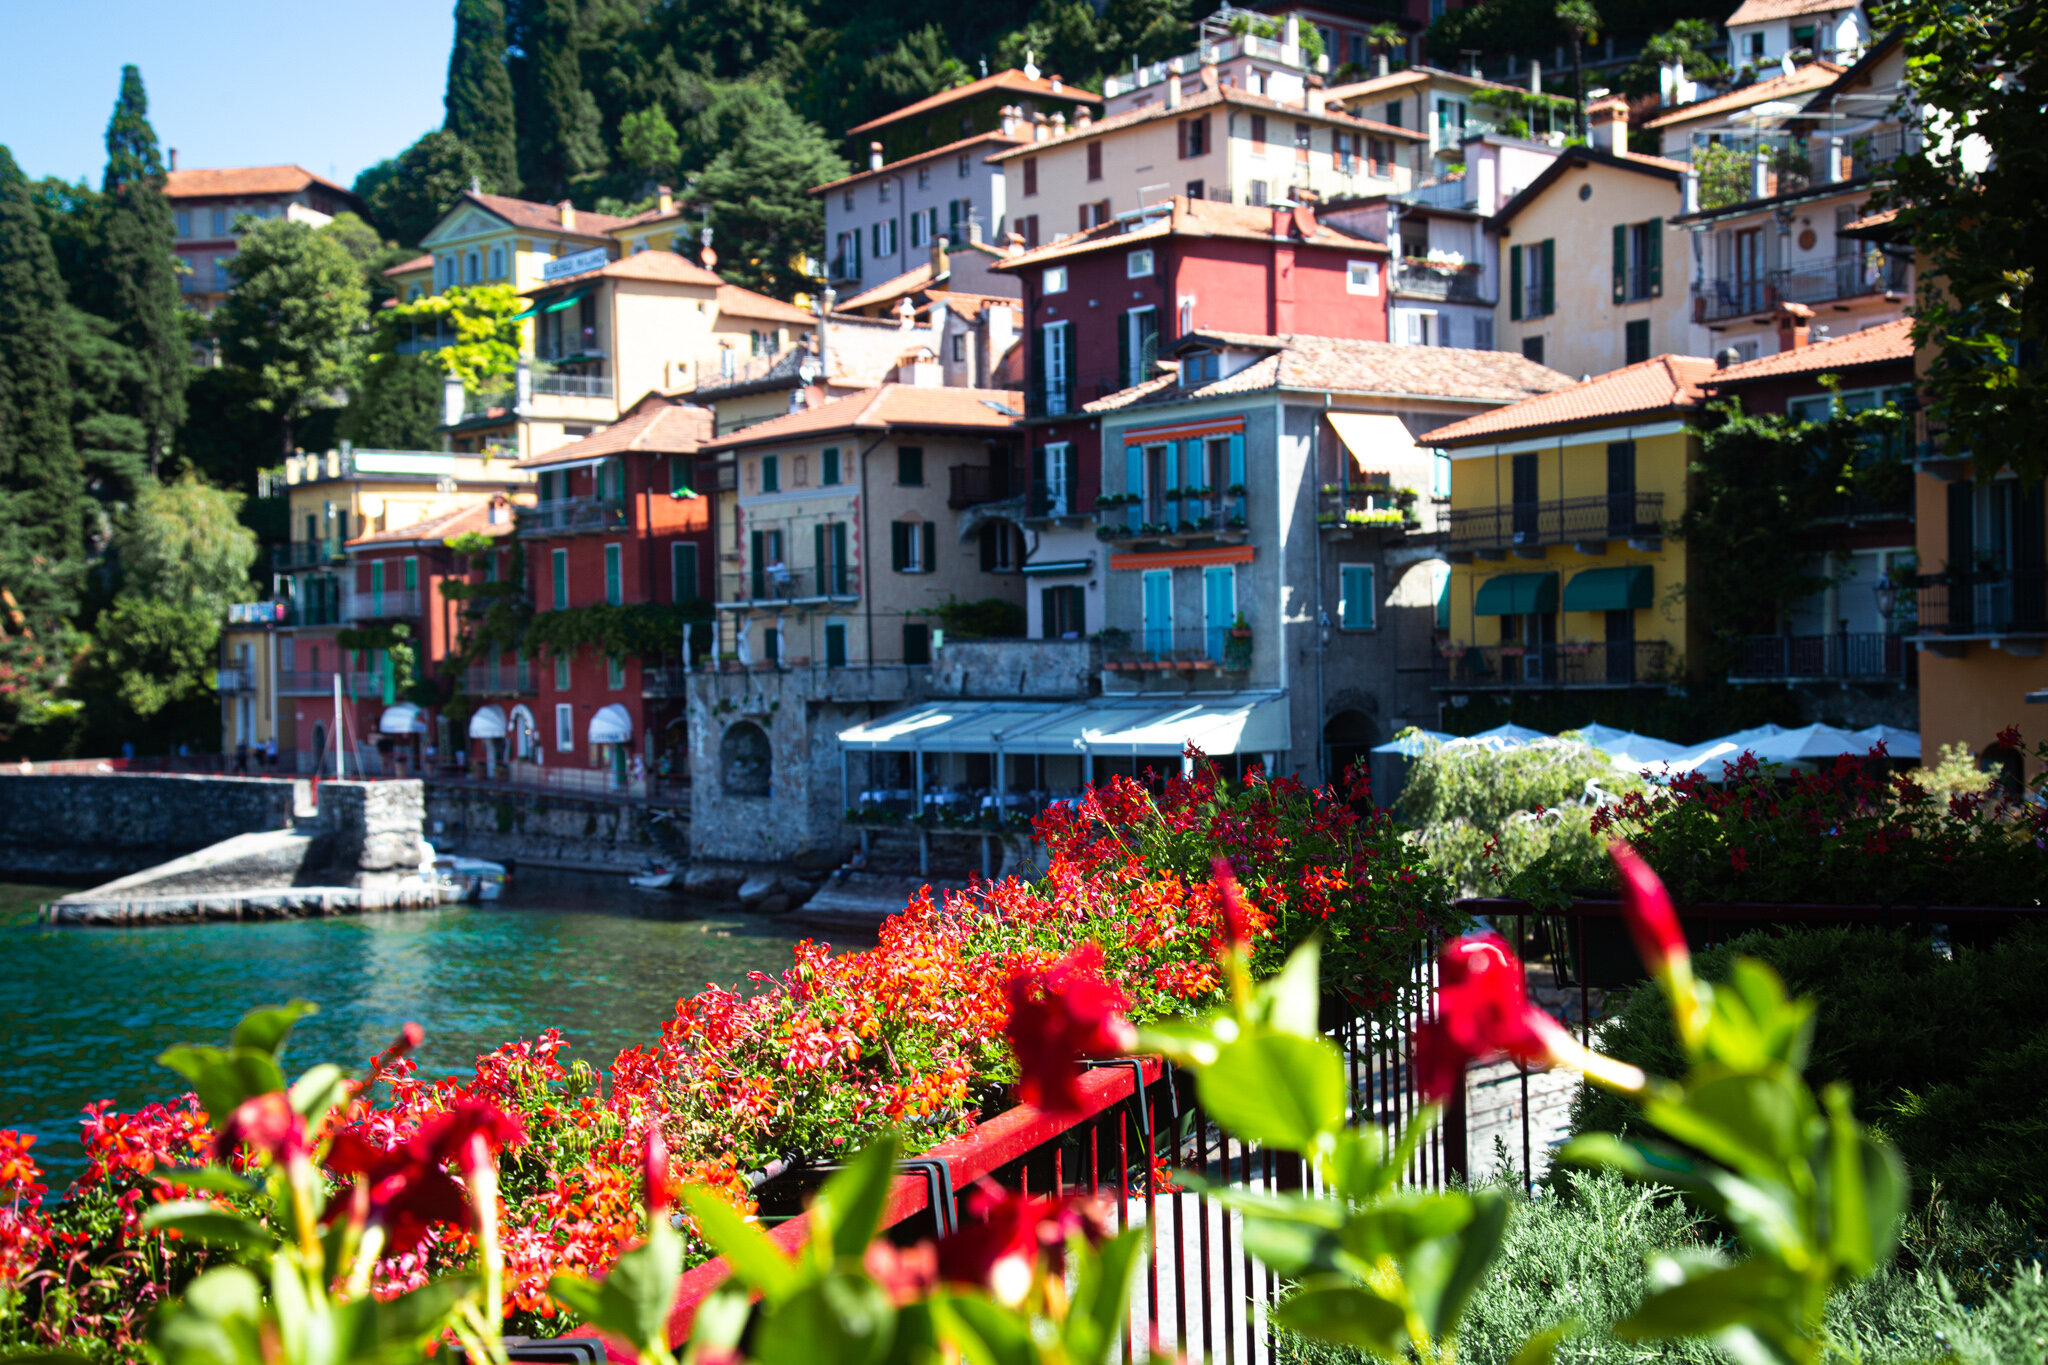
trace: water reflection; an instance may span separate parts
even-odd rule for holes
[[[319,1002],[322,1013],[300,1025],[286,1059],[288,1073],[324,1059],[358,1068],[410,1019],[426,1028],[420,1063],[429,1074],[466,1070],[477,1053],[553,1026],[570,1041],[570,1057],[607,1065],[621,1048],[651,1040],[680,997],[713,982],[746,991],[748,972],[782,970],[803,931],[777,922],[633,891],[618,879],[530,872],[499,905],[320,920],[93,930],[0,925],[0,945],[13,980],[0,1002],[0,1036],[8,1048],[0,1068],[0,1126],[38,1133],[37,1155],[62,1178],[76,1173],[78,1110],[92,1099],[111,1098],[121,1110],[170,1097],[184,1088],[152,1059],[172,1042],[221,1040],[247,1008],[300,996]]]

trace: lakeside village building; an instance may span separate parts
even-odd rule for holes
[[[672,197],[628,220],[471,192],[390,275],[401,297],[501,280],[523,296],[518,373],[502,394],[448,392],[441,452],[334,451],[287,462],[291,542],[272,547],[273,597],[233,609],[219,676],[226,747],[275,745],[299,768],[331,763],[337,674],[351,770],[447,773],[686,808],[700,857],[774,862],[914,830],[920,866],[994,865],[991,833],[1106,776],[1174,765],[1191,742],[1226,764],[1326,781],[1398,731],[1487,693],[1680,687],[1704,681],[1707,633],[1680,590],[1704,566],[1665,532],[1686,507],[1700,444],[1686,424],[1712,399],[1805,418],[1911,395],[1911,253],[1866,205],[1890,152],[1916,135],[1891,111],[1902,61],[1896,39],[1854,35],[1803,66],[1790,56],[1728,91],[1673,79],[1652,156],[1630,150],[1626,104],[1595,103],[1590,147],[1487,119],[1496,82],[1415,65],[1331,88],[1287,25],[1278,39],[1206,31],[1194,53],[1111,79],[1100,99],[1029,68],[989,76],[849,131],[868,169],[824,186],[826,290],[790,304],[727,284]],[[1916,495],[1844,504],[1806,537],[1823,589],[1738,647],[1727,682],[1794,689],[1807,709],[1902,725],[1985,752],[2016,696],[2046,686],[2042,499],[2002,478],[1982,488],[1913,419],[1883,456],[1915,467]],[[630,634],[640,607],[667,610],[665,637]],[[1923,667],[1942,672],[1940,699],[1918,693]]]

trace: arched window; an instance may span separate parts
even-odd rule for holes
[[[467,253],[466,262],[466,283],[473,284],[481,283],[482,275],[482,262],[480,253],[474,249]]]
[[[496,280],[504,278],[506,273],[505,266],[505,251],[503,246],[492,246],[490,254],[490,278]]]
[[[771,790],[772,758],[769,740],[764,730],[754,722],[740,721],[726,731],[720,742],[720,771],[722,789],[729,794],[744,796],[768,796]]]

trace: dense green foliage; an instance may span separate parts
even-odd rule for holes
[[[162,192],[165,171],[158,154],[155,134],[147,120],[147,99],[138,68],[124,66],[121,90],[107,133],[108,158],[101,191],[105,200],[95,277],[98,288],[80,302],[115,324],[112,338],[130,350],[137,361],[133,382],[124,387],[122,412],[140,423],[144,450],[152,473],[160,466],[183,415],[189,344],[178,283],[172,208]]]
[[[494,185],[507,186],[517,183],[518,169],[514,93],[507,66],[506,19],[502,0],[456,0],[455,31],[444,96],[446,114],[444,128],[476,155],[481,176]],[[400,239],[416,245],[417,236]]]
[[[356,264],[340,243],[307,224],[280,218],[249,224],[229,268],[235,286],[216,315],[224,357],[257,381],[251,407],[272,417],[277,438],[271,449],[286,454],[293,448],[293,423],[302,415],[329,402],[329,396],[349,379],[368,318],[368,294]]]
[[[504,192],[510,188],[490,173],[480,155],[449,130],[439,128],[424,135],[397,156],[367,168],[358,176],[353,189],[364,199],[377,229],[401,243],[416,246],[460,195],[474,185],[486,192]]]
[[[1809,1076],[1817,1082],[1843,1080],[1852,1085],[1857,1112],[1901,1149],[1922,1201],[1934,1185],[1968,1206],[2004,1205],[2033,1220],[2048,1216],[2048,993],[2048,931],[2028,927],[1982,948],[1959,943],[1946,956],[1925,939],[1867,929],[1826,928],[1787,931],[1757,930],[1698,955],[1697,968],[1707,980],[1724,981],[1734,956],[1760,957],[1784,977],[1791,991],[1818,1000]],[[1598,1035],[1602,1050],[1658,1074],[1669,1074],[1680,1058],[1666,1006],[1655,989],[1633,991]],[[1573,1105],[1573,1131],[1622,1131],[1639,1125],[1632,1105],[1583,1087]]]

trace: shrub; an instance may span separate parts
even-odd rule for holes
[[[1868,929],[1757,930],[1699,954],[1698,969],[1708,980],[1725,980],[1732,959],[1745,955],[1762,959],[1783,975],[1791,992],[1817,1000],[1810,1077],[1817,1083],[1843,1079],[1853,1087],[1857,1111],[1900,1148],[1923,1201],[1936,1186],[1967,1207],[2002,1203],[2029,1218],[2048,1217],[2048,989],[2048,928],[2028,926],[1985,948],[1958,946],[1946,957],[1928,940]],[[1664,1002],[1653,987],[1632,991],[1599,1035],[1603,1050],[1657,1074],[1669,1074],[1680,1055]],[[1582,1086],[1572,1108],[1573,1131],[1623,1131],[1639,1123],[1632,1105]]]

